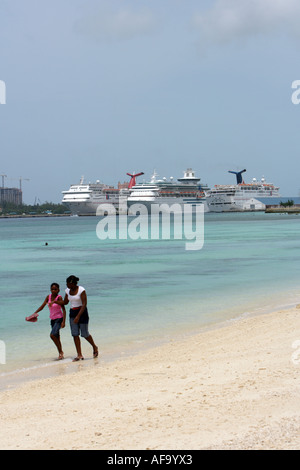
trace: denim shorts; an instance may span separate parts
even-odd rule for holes
[[[51,335],[57,337],[58,339],[60,335],[59,333],[63,319],[64,318],[59,318],[57,319],[51,320]]]
[[[81,337],[86,338],[90,336],[88,329],[88,323],[74,323],[74,318],[70,318],[70,324],[71,332],[72,336],[77,336],[81,335]]]

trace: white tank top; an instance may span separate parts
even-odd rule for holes
[[[81,294],[86,290],[81,286],[78,286],[78,291],[76,295],[71,295],[70,293],[70,289],[68,288],[65,289],[65,292],[68,296],[71,308],[74,308],[82,306]]]

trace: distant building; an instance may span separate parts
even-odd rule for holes
[[[118,188],[119,190],[124,189],[128,189],[129,182],[123,182],[125,183],[118,182]]]
[[[22,192],[20,189],[16,188],[11,188],[1,187],[0,190],[0,203],[6,202],[11,203],[18,205],[22,205]]]

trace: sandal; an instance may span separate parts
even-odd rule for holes
[[[72,362],[77,362],[81,360],[84,360],[84,357],[75,357]]]

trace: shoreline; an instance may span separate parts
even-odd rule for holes
[[[175,338],[132,355],[106,362],[100,357],[92,367],[76,363],[76,372],[26,382],[13,389],[0,392],[0,413],[3,424],[0,431],[1,449],[203,449],[300,449],[300,412],[299,407],[300,385],[300,309],[296,307],[239,319],[180,338]],[[61,430],[62,440],[57,440],[57,435]]]
[[[40,218],[44,217],[48,218],[59,217],[70,217],[73,215],[71,214],[7,214],[3,215],[0,215],[0,219],[4,219],[11,218],[15,219],[16,218]]]
[[[81,369],[100,364],[108,364],[116,361],[135,356],[144,352],[148,352],[160,346],[176,341],[180,341],[195,337],[208,331],[218,330],[241,321],[245,319],[287,310],[300,306],[294,303],[286,303],[276,307],[264,309],[262,311],[252,310],[242,313],[234,317],[220,321],[220,320],[205,324],[191,323],[182,330],[177,328],[165,331],[164,334],[145,339],[139,337],[136,341],[112,344],[99,346],[99,356],[97,360],[91,360],[92,358],[85,354],[85,361],[80,363],[73,363],[72,360],[75,354],[75,349],[73,355],[69,353],[63,360],[59,361],[55,358],[51,359],[48,357],[45,361],[30,365],[20,368],[12,369],[2,373],[0,368],[0,393],[17,388],[24,383],[36,381],[44,379],[72,373],[76,373],[77,367]],[[84,346],[88,347],[84,342]]]

